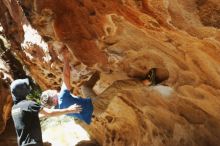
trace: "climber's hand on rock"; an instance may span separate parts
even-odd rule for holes
[[[61,50],[64,60],[66,58],[70,58],[70,53],[67,47],[65,46],[63,46]]]

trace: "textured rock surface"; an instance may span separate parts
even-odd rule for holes
[[[12,99],[10,95],[9,87],[8,85],[10,84],[11,80],[10,69],[9,67],[3,59],[5,56],[4,51],[2,50],[6,49],[3,41],[4,39],[1,35],[0,37],[0,50],[1,54],[0,59],[0,114],[1,112],[0,121],[0,135],[5,129],[6,125],[8,118],[9,120],[11,109],[12,103]]]
[[[4,28],[7,38],[11,43],[11,49],[26,67],[28,71],[42,88],[58,88],[62,77],[62,60],[59,49],[63,44],[67,46],[72,57],[71,63],[72,69],[72,85],[87,78],[96,70],[101,71],[101,78],[95,89],[104,102],[110,101],[108,108],[100,117],[95,117],[91,126],[85,126],[99,143],[103,145],[120,145],[185,146],[218,146],[220,142],[220,77],[220,58],[220,23],[220,5],[218,0],[162,0],[158,1],[152,0],[110,0],[106,1],[90,0],[45,0],[21,1],[19,5],[17,1],[2,0],[0,9],[1,23]],[[168,87],[161,86],[151,87],[144,86],[138,81],[130,81],[129,78],[143,77],[153,67],[162,67],[167,69],[170,77],[164,82]]]
[[[1,134],[4,130],[6,125],[6,123],[10,116],[11,109],[12,103],[12,99],[10,95],[10,92],[8,86],[10,80],[5,76],[7,75],[3,69],[7,69],[1,66],[4,65],[1,59],[0,62],[0,78],[1,76],[0,83],[0,114],[1,112],[0,121],[0,132]]]
[[[0,138],[0,145],[9,146],[17,146],[16,132],[15,131],[13,121],[11,118],[7,121],[7,125],[3,133],[1,133]]]

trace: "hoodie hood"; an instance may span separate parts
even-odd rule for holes
[[[15,80],[11,83],[10,88],[12,96],[12,98],[15,104],[22,100],[25,100],[27,95],[29,94],[31,89],[30,90],[29,82],[28,78],[24,79],[19,79]]]

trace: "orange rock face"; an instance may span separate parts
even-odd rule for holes
[[[10,95],[9,85],[10,83],[10,76],[8,70],[9,72],[7,65],[1,59],[0,62],[0,78],[1,76],[0,83],[0,114],[1,112],[0,120],[0,134],[4,132],[6,125],[7,121],[10,117],[10,115],[12,104],[12,99]]]
[[[78,0],[46,0],[42,1],[38,0],[32,1],[25,0],[18,3],[14,1],[2,0],[1,23],[5,29],[7,38],[11,41],[11,48],[28,68],[29,72],[42,88],[59,88],[62,76],[62,56],[60,56],[60,48],[65,44],[68,48],[71,56],[72,76],[72,86],[87,78],[96,70],[101,71],[101,79],[94,88],[104,102],[110,103],[102,115],[95,117],[92,125],[86,127],[94,138],[102,145],[109,145],[166,146],[218,146],[220,142],[220,77],[220,29],[220,5],[218,0],[162,0],[158,1],[152,0]],[[149,87],[136,80],[145,76],[148,71],[153,68],[165,68],[168,73],[168,79],[159,85]],[[160,77],[166,76],[162,72]],[[134,82],[126,79],[134,79]]]

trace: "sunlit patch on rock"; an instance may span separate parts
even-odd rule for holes
[[[61,117],[56,117],[48,118],[47,120],[43,121],[42,122],[42,126],[43,140],[44,142],[48,142],[52,144],[52,146],[73,146],[77,144],[79,142],[85,140],[90,140],[89,134],[87,133],[85,129],[83,129],[80,125],[76,124],[73,118],[65,116],[59,116]]]

